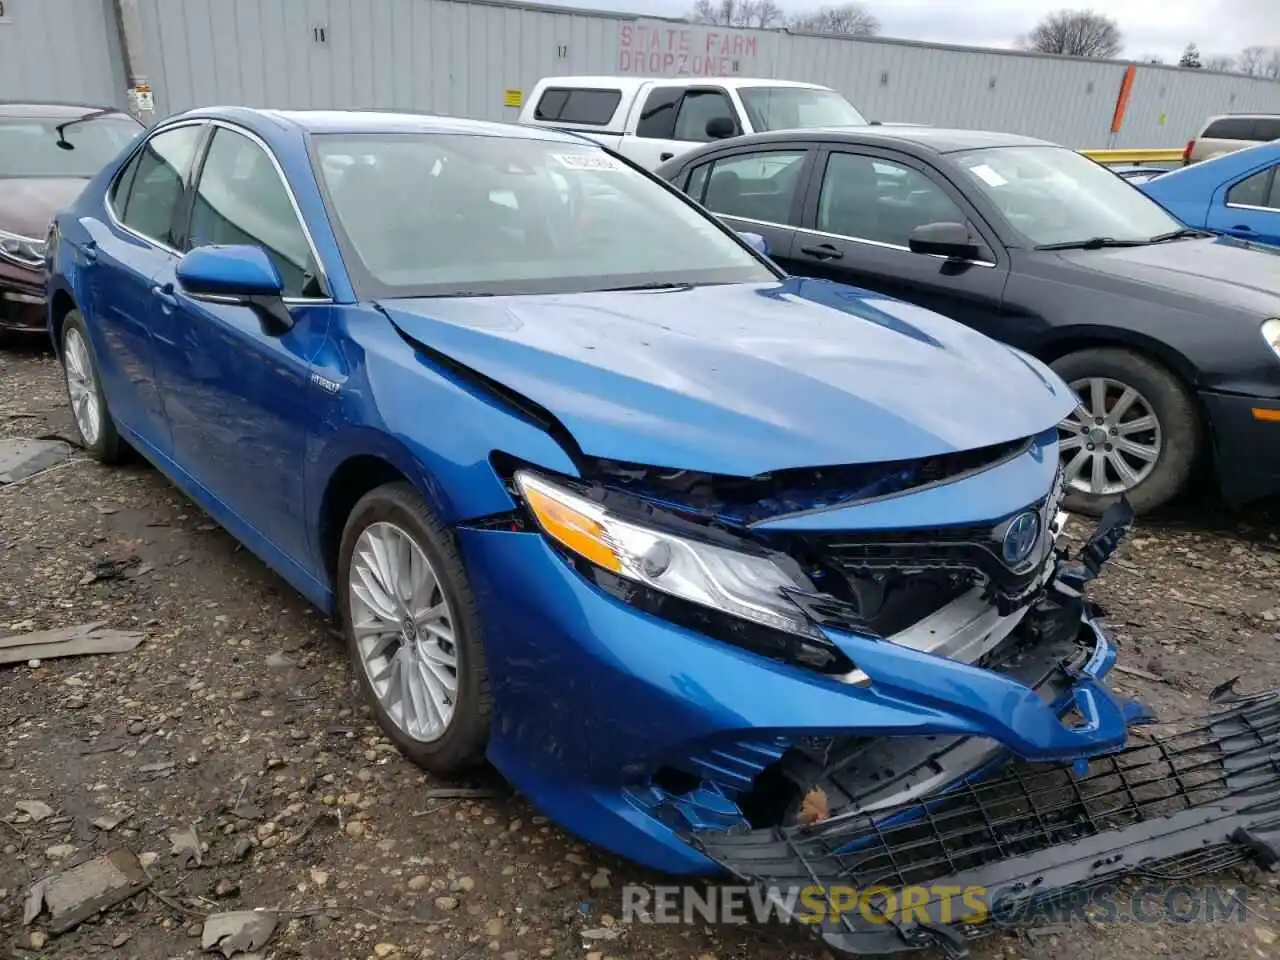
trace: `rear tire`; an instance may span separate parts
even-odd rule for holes
[[[61,354],[64,370],[64,378],[71,407],[73,421],[83,449],[101,463],[111,465],[120,463],[126,455],[127,446],[119,435],[102,390],[100,374],[82,314],[73,309],[65,317],[62,330]]]
[[[487,666],[476,604],[452,535],[434,518],[424,499],[406,482],[381,485],[357,501],[345,525],[340,548],[335,592],[348,652],[358,685],[383,731],[409,760],[430,771],[447,776],[481,764],[489,736],[491,704]]]
[[[1059,426],[1062,457],[1068,483],[1064,505],[1070,510],[1096,517],[1125,494],[1137,514],[1145,514],[1167,503],[1187,487],[1203,445],[1203,423],[1190,393],[1170,370],[1145,356],[1123,348],[1092,348],[1069,354],[1052,363],[1052,368],[1077,392],[1083,405]],[[1093,471],[1095,461],[1102,461],[1101,484]]]

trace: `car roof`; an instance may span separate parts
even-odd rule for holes
[[[470,135],[582,144],[598,146],[597,142],[575,134],[548,128],[405,112],[362,110],[275,110],[240,107],[214,107],[197,109],[169,118],[166,122],[194,119],[221,119],[252,127],[265,123],[315,134],[334,134],[424,133]]]
[[[540,82],[543,86],[560,86],[576,88],[594,88],[599,87],[633,93],[645,84],[656,83],[679,85],[713,85],[736,89],[762,86],[775,87],[788,87],[800,89],[830,89],[818,84],[798,81],[729,76],[716,77],[712,76],[684,77],[585,75],[563,75],[543,78]]]
[[[100,111],[107,111],[128,115],[114,107],[81,103],[0,101],[0,118],[17,119],[73,119]]]
[[[914,147],[914,152],[949,153],[977,149],[1017,146],[1059,146],[1048,141],[1001,132],[916,126],[865,125],[857,126],[775,131],[749,135],[719,142],[719,146],[782,141],[809,140],[850,143],[868,146]]]

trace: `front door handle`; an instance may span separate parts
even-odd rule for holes
[[[1254,232],[1252,228],[1245,224],[1236,224],[1232,229],[1236,230],[1241,232],[1250,233]]]
[[[177,307],[178,303],[176,296],[170,290],[157,285],[152,288],[152,293],[155,297],[166,308],[171,310]]]
[[[833,245],[828,243],[820,244],[822,245],[801,247],[799,252],[823,261],[841,259],[843,256],[843,252]]]
[[[97,245],[95,241],[89,240],[78,248],[81,256],[85,263],[91,264],[97,261],[98,257]]]

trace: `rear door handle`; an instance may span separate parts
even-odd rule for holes
[[[157,285],[152,288],[152,293],[160,302],[165,307],[171,310],[177,307],[178,302],[176,297],[168,290]]]
[[[800,252],[806,255],[811,256],[819,260],[830,260],[841,259],[844,253],[833,245],[828,243],[820,244],[822,245],[801,247]]]

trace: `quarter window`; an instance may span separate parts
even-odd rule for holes
[[[234,131],[221,127],[215,131],[200,176],[191,213],[190,247],[219,244],[247,244],[261,247],[275,264],[283,279],[283,295],[293,297],[322,297],[308,242],[294,209],[286,188],[270,157],[256,142]]]
[[[788,224],[806,153],[802,149],[733,155],[696,168],[690,182],[690,195],[714,212],[723,215],[780,224]]]
[[[111,198],[118,217],[130,229],[152,240],[170,247],[178,246],[173,229],[175,216],[184,194],[187,175],[204,129],[202,125],[189,125],[155,134],[142,148],[117,180]]]
[[[1274,185],[1274,175],[1276,168],[1272,167],[1255,174],[1237,183],[1229,189],[1226,203],[1237,206],[1264,207],[1280,207],[1280,191]]]
[[[818,231],[905,247],[913,230],[922,225],[940,222],[966,222],[966,216],[938,185],[919,171],[891,161],[846,153],[833,153],[829,157],[820,193],[817,227]]]

